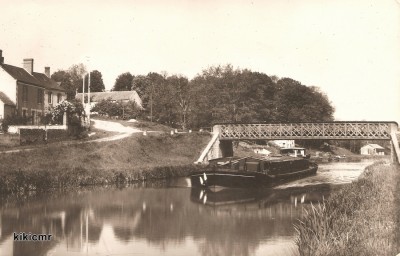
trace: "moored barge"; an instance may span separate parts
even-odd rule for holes
[[[263,159],[252,157],[246,157],[240,158],[230,157],[211,160],[209,166],[211,167],[206,171],[198,171],[190,174],[191,183],[192,187],[208,187],[212,186],[231,187],[267,187],[295,179],[315,174],[318,168],[318,165],[304,158],[283,157],[278,159]]]

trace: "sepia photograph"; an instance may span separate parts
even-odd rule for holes
[[[0,256],[156,256],[359,256],[400,256],[400,0],[132,0],[51,1],[47,0],[0,0]]]

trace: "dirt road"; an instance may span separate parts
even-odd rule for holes
[[[119,134],[97,139],[81,141],[79,140],[68,141],[60,142],[64,145],[79,144],[94,142],[102,142],[118,140],[128,137],[135,133],[141,133],[142,131],[138,129],[126,126],[116,122],[92,119],[95,128],[101,130],[113,132],[118,132]],[[25,151],[31,151],[40,148],[44,147],[46,145],[38,145],[32,148],[16,149],[1,151],[0,153],[15,153]]]
[[[139,129],[134,128],[126,126],[124,126],[121,124],[116,122],[93,119],[92,120],[94,123],[94,128],[101,130],[120,133],[120,134],[98,139],[87,141],[90,142],[97,142],[110,141],[122,139],[128,137],[134,133],[139,133],[143,132]]]

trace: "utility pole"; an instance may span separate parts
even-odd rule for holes
[[[88,114],[89,128],[90,130],[90,108],[91,110],[90,101],[90,83],[91,85],[90,79],[91,81],[90,76],[90,71],[89,69],[88,82]]]
[[[91,79],[90,75],[91,71],[90,58],[90,56],[86,56],[86,60],[88,65],[87,64],[88,70],[88,100],[87,107],[85,109],[87,112],[88,124],[88,128],[90,131],[90,91]]]
[[[84,89],[85,83],[85,75],[81,76],[83,77],[83,81],[82,96],[82,104],[84,108],[85,106],[85,101],[84,103],[85,99],[84,101],[85,97],[85,87]]]
[[[151,123],[153,119],[153,98],[154,88],[154,84],[155,83],[151,82],[152,89],[151,94],[151,99],[150,97],[151,104],[150,106],[151,110],[150,108],[151,112],[150,114],[151,116],[150,115],[151,119]]]

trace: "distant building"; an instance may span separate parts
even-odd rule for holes
[[[283,155],[291,156],[293,157],[297,157],[299,156],[304,157],[306,156],[305,152],[305,148],[297,147],[291,147],[289,148],[281,148],[280,153]]]
[[[360,153],[363,155],[385,155],[384,151],[386,150],[381,146],[377,144],[368,144],[362,147],[361,146]]]
[[[100,101],[109,99],[114,102],[125,102],[134,101],[140,108],[144,108],[142,106],[142,101],[136,91],[113,91],[111,92],[91,92],[90,95],[90,107],[92,108]],[[77,93],[75,97],[77,99],[82,100],[83,94],[81,93]],[[89,94],[85,93],[85,97]]]
[[[40,121],[40,117],[44,115],[52,105],[66,99],[66,92],[60,85],[60,84],[50,78],[50,67],[45,67],[45,73],[34,72],[34,59],[23,59],[23,68],[7,64],[4,63],[4,58],[2,55],[2,51],[0,49],[0,119],[14,115],[22,117],[27,117],[31,118],[33,124],[38,124]]]
[[[291,148],[295,147],[295,141],[293,140],[273,140],[272,142],[282,148]]]
[[[253,149],[254,153],[268,156],[269,154],[270,156],[271,152],[265,148],[263,147],[253,147]]]

